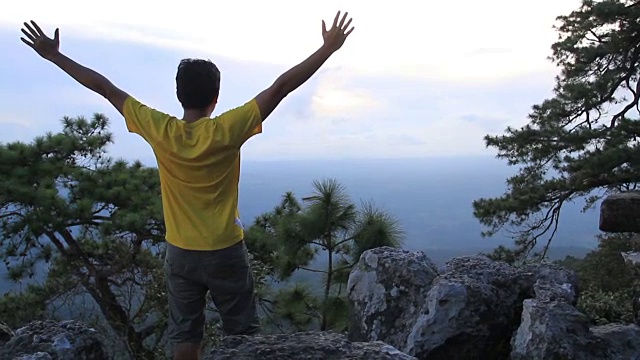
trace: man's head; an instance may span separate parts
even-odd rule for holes
[[[179,63],[176,79],[176,91],[177,97],[182,106],[186,110],[199,110],[206,111],[209,116],[212,113],[217,102],[220,86],[220,71],[211,61],[199,59],[184,59]]]

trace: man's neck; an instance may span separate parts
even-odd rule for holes
[[[183,115],[182,120],[188,123],[192,123],[202,118],[210,116],[210,114],[207,114],[206,110],[186,109],[185,108]]]

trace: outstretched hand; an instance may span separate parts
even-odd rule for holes
[[[345,23],[347,18],[348,12],[345,13],[341,20],[340,19],[340,11],[338,11],[334,19],[332,27],[327,31],[325,20],[322,21],[322,33],[324,41],[324,45],[334,52],[338,50],[344,43],[346,39],[351,33],[354,29],[354,27],[349,28],[352,21],[352,17]]]
[[[53,39],[47,37],[38,25],[32,19],[31,24],[25,22],[22,31],[26,38],[21,37],[22,42],[34,49],[41,57],[50,60],[58,54],[59,54],[59,29],[55,30]]]

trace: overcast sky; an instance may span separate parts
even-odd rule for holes
[[[88,91],[19,41],[21,22],[33,19],[50,35],[59,26],[63,53],[102,73],[126,91],[151,106],[181,117],[181,109],[175,97],[175,70],[181,57],[206,57],[217,63],[222,73],[221,93],[216,114],[241,104],[272,83],[279,74],[298,63],[321,45],[321,19],[331,22],[337,9],[349,10],[356,28],[342,49],[309,82],[287,98],[265,123],[264,133],[248,142],[243,151],[244,159],[390,158],[395,157],[490,155],[494,150],[484,148],[483,135],[499,133],[507,126],[524,125],[530,107],[550,95],[556,70],[547,59],[557,35],[552,28],[557,15],[566,14],[580,5],[578,0],[543,0],[525,3],[509,0],[439,2],[397,1],[261,1],[239,0],[220,2],[185,0],[163,3],[144,1],[35,1],[21,6],[3,7],[0,17],[0,142],[27,141],[48,131],[59,130],[61,116],[89,116],[98,111],[109,116],[116,141],[110,152],[118,157],[150,159],[152,150],[136,135],[127,133],[123,120],[107,101]]]

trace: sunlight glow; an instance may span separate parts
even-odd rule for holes
[[[310,1],[276,0],[268,2],[249,0],[205,3],[193,0],[159,4],[148,1],[130,1],[90,2],[74,0],[47,1],[39,0],[28,6],[5,7],[0,14],[0,26],[15,29],[18,39],[20,23],[24,20],[35,19],[48,31],[60,26],[63,41],[65,35],[149,43],[159,46],[226,56],[240,60],[260,61],[277,64],[292,65],[302,60],[321,44],[321,19],[331,22],[336,10],[344,8],[353,16],[356,29],[340,54],[331,59],[332,64],[346,66],[360,72],[393,74],[404,76],[468,81],[497,79],[552,68],[547,59],[550,45],[557,37],[552,27],[556,16],[575,9],[579,4],[579,0],[543,0],[523,6],[520,2],[504,0],[440,2],[394,1],[393,6],[381,1]]]

